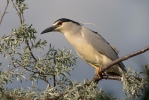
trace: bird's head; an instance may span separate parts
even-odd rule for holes
[[[62,19],[58,19],[58,20],[54,22],[52,26],[47,28],[43,31],[40,33],[43,34],[49,32],[57,31],[58,32],[64,33],[70,30],[74,30],[72,29],[76,30],[74,29],[81,26],[81,24],[72,20],[64,18],[60,18]]]

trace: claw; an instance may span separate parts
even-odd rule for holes
[[[102,69],[102,67],[97,67],[95,70],[95,74],[98,78],[102,78],[103,76],[104,75],[108,77],[108,74],[105,72],[104,72],[100,74],[99,73]]]
[[[103,75],[98,73],[102,70],[102,67],[99,67],[95,69],[95,75],[99,78],[103,77],[101,76]]]

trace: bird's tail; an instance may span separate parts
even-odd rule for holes
[[[126,72],[125,65],[121,62],[118,64],[123,71],[124,72]]]

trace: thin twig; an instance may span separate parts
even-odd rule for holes
[[[54,75],[49,73],[47,74],[46,74],[42,72],[37,72],[39,71],[36,72],[25,67],[23,67],[23,65],[16,61],[16,63],[20,66],[21,66],[28,71],[33,73],[34,74],[45,75],[45,76],[48,75]]]
[[[44,73],[40,72],[37,71],[37,72],[31,70],[27,68],[23,67],[25,69],[28,71],[33,73],[34,74],[40,74],[38,75],[42,74],[40,75],[46,75]],[[47,79],[46,80],[46,76],[43,76],[43,80],[51,87],[51,86]],[[18,62],[16,60],[16,63],[20,66],[24,66],[22,65]],[[49,74],[48,73],[48,75],[49,75]]]
[[[28,47],[28,48],[30,51],[30,53],[34,60],[37,62],[37,60],[33,54],[30,46],[28,40],[26,43]]]
[[[46,77],[44,77],[44,81],[49,85],[50,88],[51,86],[49,82]]]
[[[14,36],[16,34],[10,34],[10,35],[3,37],[0,39],[5,39],[11,36]]]
[[[16,66],[18,67],[14,67],[8,70],[7,72],[11,71],[17,68],[22,67],[20,66]]]
[[[14,0],[11,0],[13,5],[16,10],[20,20],[21,26],[23,23],[23,21],[21,13],[19,11],[13,1]]]
[[[0,21],[0,25],[1,25],[3,18],[6,13],[7,7],[8,9],[9,1],[10,0],[7,0],[7,4],[1,17]]]
[[[54,84],[54,88],[56,85],[56,79],[54,74],[53,78]]]

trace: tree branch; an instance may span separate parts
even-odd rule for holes
[[[149,46],[147,47],[146,47],[142,49],[135,52],[129,54],[121,57],[104,66],[103,66],[101,71],[98,73],[100,74],[104,72],[104,71],[108,69],[114,65],[115,65],[122,61],[126,60],[135,56],[143,53],[149,50]],[[104,76],[100,78],[99,78],[95,75],[92,79],[91,81],[93,81],[97,83],[101,80],[104,79],[108,79],[117,80],[121,80],[121,77],[119,76],[120,77],[116,76],[110,76],[112,75],[108,76]]]
[[[147,47],[146,47],[142,49],[135,52],[129,54],[121,57],[117,59],[106,65],[102,67],[102,70],[98,73],[100,74],[104,72],[104,71],[108,69],[114,65],[118,64],[120,62],[128,59],[135,56],[143,53],[149,50],[149,46]]]
[[[6,13],[7,7],[8,9],[9,1],[10,0],[7,0],[7,4],[3,13],[0,20],[0,25],[1,25],[3,18]]]
[[[31,55],[36,62],[37,62],[37,60],[34,55],[32,51],[28,41],[26,43],[27,45]]]
[[[17,8],[14,2],[12,1],[14,0],[11,0],[14,7],[17,12],[18,15],[20,20],[21,26],[23,24],[23,20],[22,15]]]
[[[24,18],[22,13],[20,13],[19,8],[18,10],[14,2],[12,1],[14,0],[11,0],[14,7],[18,14],[20,21],[21,25],[22,25],[24,21],[23,17]],[[34,56],[28,41],[26,43],[28,47],[28,48],[30,51],[30,53],[34,60],[37,62],[37,60],[35,56]]]
[[[18,67],[22,66],[23,68],[30,72],[32,72],[34,74],[44,75],[42,76],[44,77],[40,79],[44,80],[51,88],[51,86],[46,77],[47,76],[43,76],[45,75],[47,75],[41,72],[36,71],[38,72],[36,72],[29,69],[25,67],[23,67],[23,65],[22,65],[18,62],[16,60],[16,62],[19,66]],[[48,75],[49,75],[49,74],[48,73]]]
[[[43,79],[49,86],[50,88],[51,86],[49,82],[46,77],[43,77]]]
[[[54,74],[53,76],[54,88],[56,85],[56,79]]]
[[[111,76],[113,75],[107,76],[105,75],[101,77],[100,78],[95,75],[94,76],[88,85],[93,81],[93,83],[94,81],[97,85],[99,81],[103,79],[110,80],[116,80],[120,81],[121,80],[121,76]]]

